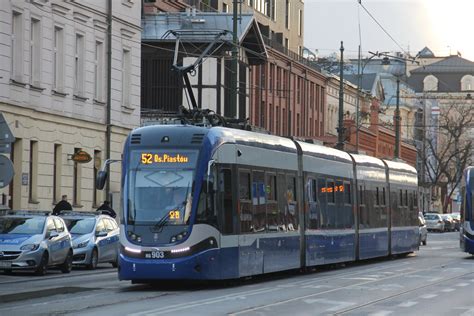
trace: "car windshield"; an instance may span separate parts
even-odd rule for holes
[[[176,170],[151,169],[149,168],[144,170],[135,170],[130,173],[130,192],[128,220],[141,224],[154,223],[168,217],[166,222],[171,225],[180,225],[185,223],[189,217],[191,209],[191,190],[193,178],[193,170]]]
[[[64,220],[68,229],[71,234],[87,234],[92,232],[94,228],[95,224],[95,218],[79,218],[69,219],[65,218]]]
[[[27,235],[41,234],[43,231],[45,220],[45,218],[41,217],[0,217],[0,234],[29,234]]]
[[[426,214],[425,217],[426,220],[437,220],[439,219],[438,215],[432,214]]]

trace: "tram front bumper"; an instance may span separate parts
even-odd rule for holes
[[[147,259],[131,258],[121,253],[119,257],[119,268],[118,272],[120,280],[144,281],[181,279],[182,280],[219,279],[218,259],[216,250],[212,250],[202,253],[187,257],[172,259]]]

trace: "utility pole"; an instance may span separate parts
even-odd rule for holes
[[[230,100],[227,111],[225,111],[225,116],[236,118],[237,108],[237,98],[238,76],[238,47],[239,43],[237,34],[238,28],[238,6],[239,0],[233,0],[233,46],[232,50],[231,71],[230,93]]]
[[[359,134],[360,108],[360,100],[361,80],[361,47],[359,44],[358,49],[358,68],[357,85],[357,89],[356,110],[356,153],[359,153]]]
[[[394,159],[396,159],[400,158],[399,148],[400,146],[400,110],[399,106],[400,92],[400,79],[398,75],[397,78],[397,82],[396,80],[397,85],[396,96],[396,100],[395,121],[395,144],[394,155]]]
[[[338,134],[338,141],[336,145],[336,149],[344,150],[344,135],[345,129],[343,125],[343,121],[344,109],[343,110],[344,95],[343,72],[343,68],[344,64],[343,59],[343,53],[344,49],[343,45],[343,41],[341,41],[340,54],[340,79],[339,102],[339,111],[338,126],[337,130]]]

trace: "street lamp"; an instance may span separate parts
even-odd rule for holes
[[[358,154],[359,150],[359,143],[360,111],[360,98],[361,82],[364,71],[364,70],[367,65],[374,57],[378,57],[382,55],[388,53],[386,52],[373,52],[369,51],[369,52],[372,56],[365,60],[364,64],[360,67],[360,57],[359,55],[358,64],[357,89],[356,110],[356,151]]]
[[[398,70],[398,72],[394,74],[396,77],[396,107],[394,115],[395,133],[395,142],[394,155],[394,159],[399,159],[400,157],[400,109],[399,105],[400,101],[400,78],[404,73],[406,76],[406,62],[409,61],[419,64],[419,62],[414,60],[416,58],[407,58],[396,56],[392,56],[385,53],[381,53],[384,57],[382,61],[382,65],[390,65],[390,58],[403,62],[403,71]]]

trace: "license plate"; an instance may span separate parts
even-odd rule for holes
[[[160,259],[164,258],[164,252],[162,251],[152,251],[146,254],[146,258],[151,259]]]
[[[11,268],[12,263],[10,262],[12,261],[0,261],[0,269],[5,268]]]

